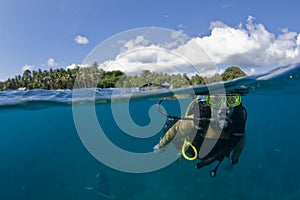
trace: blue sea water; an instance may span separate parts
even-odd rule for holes
[[[101,163],[90,154],[81,141],[76,129],[70,104],[72,91],[45,91],[41,90],[0,92],[0,198],[7,200],[13,199],[24,200],[59,200],[66,199],[81,200],[86,199],[94,200],[106,198],[85,187],[93,187],[97,185],[96,175],[100,172],[105,172],[109,180],[108,186],[111,193],[118,199],[124,200],[151,199],[161,200],[172,199],[247,199],[300,199],[300,175],[297,171],[300,167],[300,138],[299,133],[300,65],[285,67],[260,75],[240,79],[224,84],[228,87],[246,87],[250,90],[243,98],[243,104],[247,109],[248,113],[247,130],[247,145],[242,154],[238,164],[232,170],[225,170],[227,159],[222,163],[216,178],[210,178],[209,173],[212,165],[198,170],[194,168],[196,161],[192,162],[183,159],[179,162],[175,162],[164,168],[148,173],[128,173],[115,170]],[[110,103],[96,103],[96,109],[99,121],[110,139],[116,144],[130,151],[152,151],[152,146],[157,143],[162,134],[145,139],[137,139],[126,136],[118,128],[112,116]],[[131,115],[133,120],[138,124],[144,126],[150,122],[148,111],[151,106],[157,104],[157,99],[144,98],[130,101]],[[168,112],[176,112],[176,102],[172,101],[166,104]],[[110,90],[102,90],[98,95],[101,100],[101,95],[106,99],[110,94]]]

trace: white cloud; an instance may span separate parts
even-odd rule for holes
[[[288,32],[288,28],[283,28],[282,31],[283,33],[287,33]]]
[[[24,65],[22,68],[22,71],[31,70],[36,66],[32,65],[26,65],[28,64]]]
[[[173,31],[171,35],[171,38],[176,40],[177,39],[182,38],[184,36],[183,31],[184,30],[180,30],[176,31]]]
[[[77,64],[73,63],[73,64],[67,66],[66,69],[74,69],[78,67],[85,68],[83,67],[88,67],[88,65],[86,64]]]
[[[67,66],[66,69],[75,69],[78,65],[77,66],[74,62],[73,64]]]
[[[123,43],[123,47],[122,47],[120,52],[122,53],[128,51],[133,50],[131,49],[143,48],[148,46],[152,44],[151,43],[149,40],[145,39],[143,35],[140,35],[133,39],[128,41],[119,41],[119,43]]]
[[[300,34],[298,34],[296,43],[298,47],[299,45],[300,47]]]
[[[180,29],[184,29],[185,27],[185,25],[183,24],[179,24],[177,27]]]
[[[78,44],[84,44],[84,45],[89,43],[89,41],[87,37],[81,35],[77,35],[74,39],[74,41]]]
[[[47,61],[47,66],[52,67],[58,66],[58,64],[55,60],[54,58],[49,58]]]
[[[244,67],[263,67],[273,65],[282,65],[294,63],[300,61],[299,50],[300,37],[298,33],[288,31],[288,29],[284,29],[282,33],[276,36],[275,34],[268,31],[263,24],[254,24],[255,17],[249,16],[245,28],[241,24],[236,28],[225,25],[223,22],[211,22],[211,31],[210,35],[201,38],[197,37],[197,42],[206,50],[216,64],[223,65],[238,65]]]
[[[250,15],[249,15],[247,19],[247,22],[251,24],[253,21],[253,20],[257,19],[256,18]]]
[[[174,41],[164,42],[160,44],[151,42],[145,35],[140,35],[129,41],[119,41],[121,47],[119,53],[116,57],[99,64],[99,68],[106,70],[120,70],[129,74],[136,74],[146,69],[153,71],[167,73],[173,73],[184,72],[190,75],[196,72],[191,63],[205,67],[196,69],[198,74],[199,70],[202,76],[209,76],[221,71],[216,69],[214,63],[220,66],[236,65],[245,69],[250,75],[260,71],[260,68],[273,66],[290,64],[300,62],[300,33],[292,32],[285,28],[281,33],[277,35],[267,30],[263,24],[259,23],[255,23],[255,17],[249,16],[245,25],[241,23],[234,27],[227,25],[221,21],[215,21],[210,24],[210,34],[206,36],[200,36],[187,39],[184,35],[182,31],[174,31],[171,36]],[[66,68],[74,68],[79,65],[72,64]],[[199,47],[204,48],[203,53],[199,52]]]
[[[210,24],[209,30],[210,29],[211,30],[215,28],[227,28],[228,26],[221,21],[212,21]]]
[[[162,72],[175,73],[179,71],[178,67],[189,64],[183,59],[177,56],[171,52],[166,50],[163,48],[156,46],[152,46],[150,47],[140,48],[133,50],[127,52],[119,55],[113,60],[108,60],[100,64],[98,68],[102,68],[105,70],[119,70],[123,71],[128,74],[133,75],[140,73],[143,70],[149,70],[157,72]]]
[[[128,74],[133,75],[137,74],[147,69],[147,70],[154,71],[160,73],[167,73],[174,74],[182,72],[189,75],[194,74],[197,72],[190,62],[195,63],[199,63],[199,59],[202,60],[201,55],[199,58],[199,51],[195,50],[199,45],[193,40],[188,41],[188,43],[181,44],[184,37],[180,36],[181,31],[177,31],[173,33],[172,32],[171,37],[173,40],[168,43],[163,42],[162,44],[153,44],[143,36],[139,36],[129,41],[123,42],[123,46],[121,49],[120,54],[113,59],[100,63],[99,67],[105,70],[120,70]],[[207,56],[205,59],[207,60]]]

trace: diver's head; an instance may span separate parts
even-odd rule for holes
[[[224,95],[208,95],[206,98],[206,102],[211,108],[211,117],[215,128],[222,129],[226,128],[229,125],[231,116],[232,116],[235,107],[241,104],[241,96],[238,94],[228,94]]]

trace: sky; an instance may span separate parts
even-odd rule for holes
[[[55,68],[65,68],[80,65],[89,53],[100,43],[118,33],[137,28],[148,27],[158,27],[170,29],[189,35],[191,41],[195,42],[201,46],[218,66],[238,65],[249,74],[256,73],[278,66],[300,62],[300,23],[298,19],[298,11],[300,4],[298,0],[272,1],[253,0],[249,1],[227,0],[214,0],[206,1],[188,0],[184,1],[166,0],[161,1],[157,0],[146,1],[136,0],[87,0],[83,1],[71,0],[26,0],[22,1],[16,0],[0,0],[0,81],[22,73],[27,69],[33,70]]]

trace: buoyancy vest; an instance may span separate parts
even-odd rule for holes
[[[227,134],[227,140],[223,140],[221,136],[219,140],[211,153],[206,156],[208,157],[213,157],[217,154],[222,150],[226,154],[230,153],[238,143],[243,136],[245,132],[245,128],[247,117],[247,113],[245,109],[241,103],[239,106],[234,107],[233,113],[230,118],[227,127],[222,130],[221,134]],[[203,142],[205,138],[205,135],[209,127],[211,120],[194,120],[194,128],[191,134],[190,138],[192,138],[192,144],[197,150],[199,152]],[[201,100],[195,102],[194,106],[188,112],[189,115],[194,113],[195,118],[205,119],[207,118],[211,119],[211,108],[207,105],[205,101],[199,101]],[[188,153],[193,154],[193,150],[189,147],[187,150]],[[217,159],[219,158],[214,158]]]

